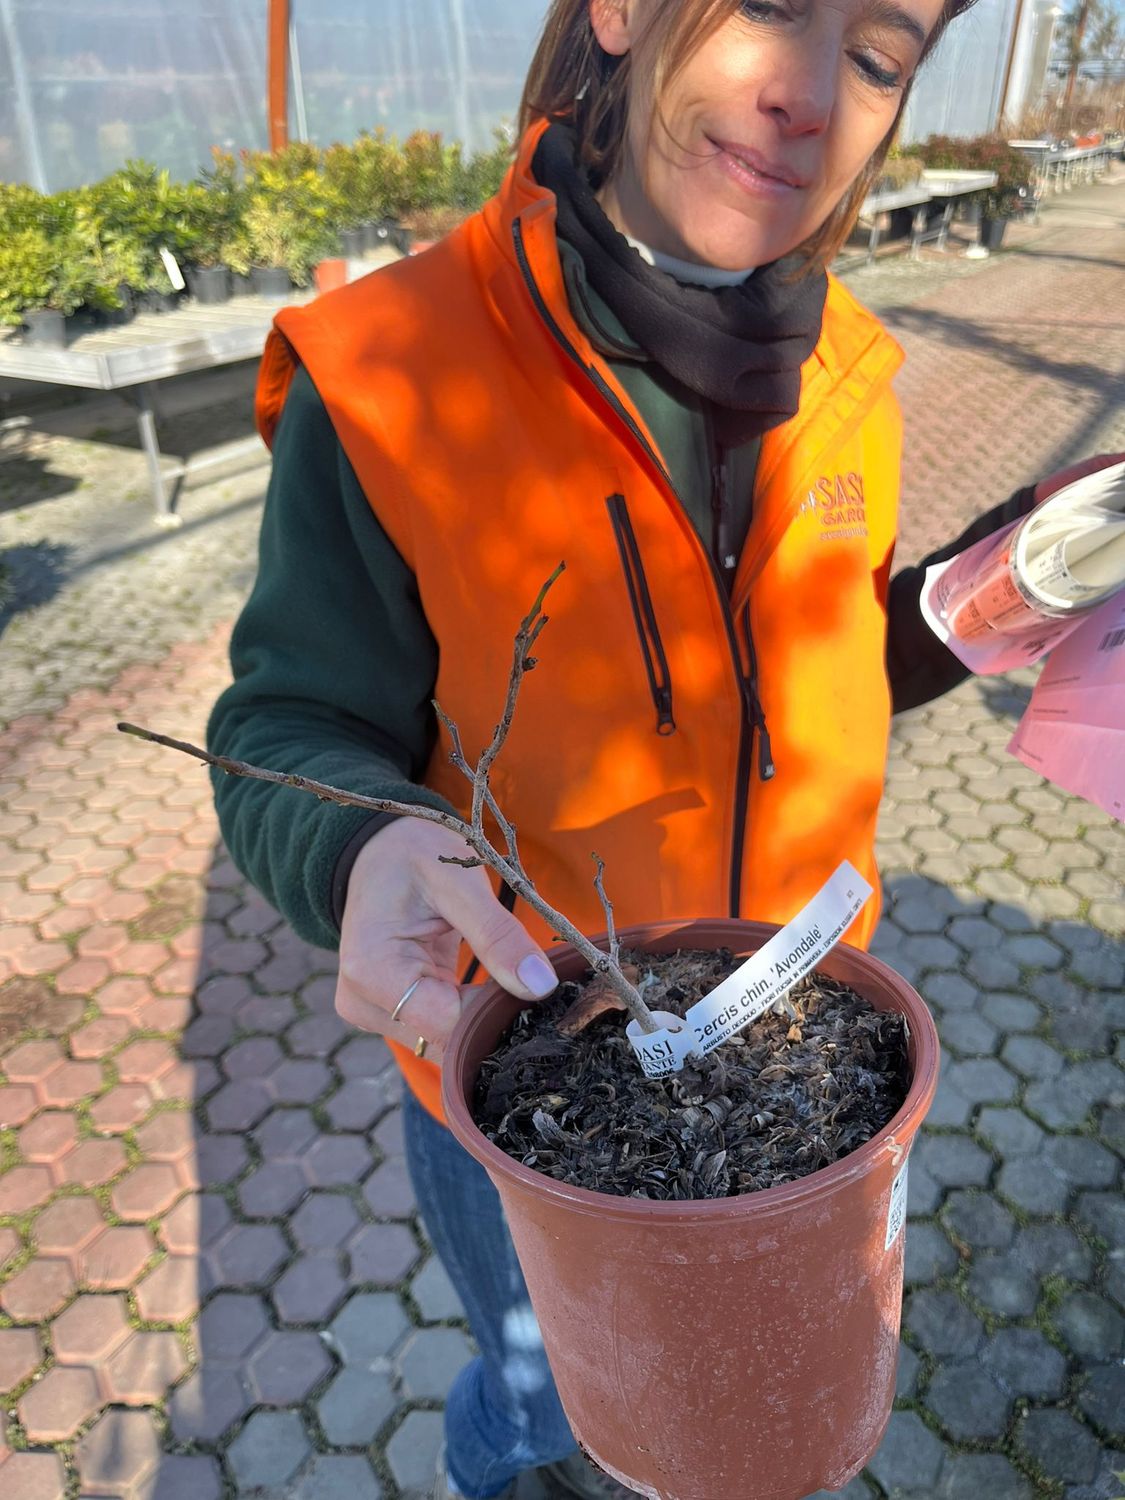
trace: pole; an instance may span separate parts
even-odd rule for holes
[[[0,0],[0,18],[11,64],[18,125],[23,149],[24,163],[30,185],[45,195],[50,191],[40,149],[31,94],[15,16],[13,10],[11,0]]]
[[[467,33],[464,10],[464,0],[450,0],[450,16],[454,45],[454,113],[455,127],[466,157],[470,154],[475,143],[470,140],[471,128],[468,98],[469,78],[469,66]]]
[[[1070,42],[1071,54],[1064,99],[1064,109],[1070,110],[1081,59],[1081,50],[1089,14],[1090,0],[1081,0],[1079,11]]]
[[[270,150],[277,151],[288,145],[288,97],[290,0],[269,0],[267,83],[267,101]]]

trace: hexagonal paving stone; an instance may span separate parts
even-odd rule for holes
[[[289,1255],[289,1249],[279,1229],[273,1224],[235,1224],[228,1229],[205,1255],[216,1286],[253,1287],[268,1283]]]
[[[129,1332],[126,1309],[122,1297],[82,1294],[50,1326],[56,1358],[63,1363],[98,1365],[125,1339]]]
[[[0,1306],[16,1323],[42,1323],[62,1306],[74,1292],[75,1282],[70,1266],[65,1260],[35,1258],[13,1276],[0,1290]]]
[[[267,1412],[255,1412],[230,1446],[227,1456],[230,1467],[238,1484],[246,1490],[287,1484],[308,1455],[311,1448],[299,1417],[295,1412]]]
[[[948,1071],[950,1083],[961,1095],[975,1104],[1008,1102],[1014,1096],[1018,1080],[1001,1062],[990,1058],[962,1060],[951,1064]]]
[[[925,1401],[955,1442],[978,1441],[1000,1437],[1006,1428],[1012,1401],[976,1362],[957,1362],[939,1366],[930,1383]]]
[[[331,1370],[332,1362],[323,1340],[314,1332],[286,1331],[271,1333],[254,1355],[249,1364],[249,1380],[263,1405],[278,1406],[298,1405]]]
[[[272,1110],[252,1133],[264,1158],[294,1159],[300,1156],[317,1137],[318,1128],[308,1109],[280,1108]]]
[[[1044,1217],[1063,1214],[1070,1197],[1070,1189],[1058,1176],[1045,1169],[1037,1159],[1030,1157],[1020,1157],[1005,1162],[997,1178],[996,1192],[1026,1214]]]
[[[1002,1387],[1013,1395],[1038,1400],[1050,1400],[1059,1397],[1065,1388],[1067,1367],[1065,1358],[1038,1330],[1022,1328],[1003,1328],[991,1336],[981,1352],[981,1362],[996,1376]]]
[[[134,1294],[141,1317],[147,1321],[159,1323],[179,1323],[193,1315],[213,1285],[206,1264],[193,1257],[170,1255],[136,1285]]]
[[[348,1243],[346,1249],[350,1264],[351,1281],[355,1284],[394,1285],[404,1278],[419,1258],[419,1250],[408,1229],[397,1224],[385,1225],[378,1224],[362,1226]]]
[[[206,1364],[226,1360],[236,1361],[245,1357],[267,1332],[270,1325],[262,1298],[254,1295],[222,1292],[215,1296],[202,1310],[196,1328],[196,1338],[201,1358]]]
[[[1063,1136],[1052,1139],[1045,1150],[1044,1156],[1051,1169],[1071,1186],[1098,1189],[1110,1188],[1116,1182],[1119,1166],[1116,1157],[1097,1142],[1088,1138]]]
[[[13,1500],[64,1500],[66,1483],[62,1460],[54,1453],[16,1452],[5,1462],[2,1475],[5,1492]]]
[[[896,1398],[912,1398],[916,1392],[921,1363],[918,1356],[910,1347],[900,1340],[896,1375],[895,1394]]]
[[[990,1195],[977,1192],[958,1191],[950,1194],[943,1211],[943,1216],[951,1232],[958,1241],[975,1250],[1004,1250],[1011,1243],[1016,1231],[1015,1221],[1010,1213]]]
[[[158,1233],[166,1247],[174,1253],[192,1255],[204,1250],[217,1240],[231,1222],[231,1212],[225,1200],[216,1193],[197,1193],[184,1198],[164,1217]]]
[[[986,1254],[980,1257],[972,1267],[967,1283],[970,1296],[999,1317],[1009,1318],[1028,1317],[1033,1313],[1038,1301],[1039,1286],[1037,1278],[1026,1270],[1014,1256]]]
[[[425,1322],[438,1322],[465,1316],[459,1297],[441,1263],[436,1256],[432,1256],[410,1282],[410,1291]],[[918,1223],[908,1230],[906,1244],[907,1261],[910,1261],[912,1237],[916,1232],[930,1230],[932,1226]],[[942,1240],[948,1249],[953,1251],[943,1235]]]
[[[221,1500],[223,1485],[217,1462],[214,1458],[202,1455],[178,1455],[164,1454],[155,1472],[137,1496],[137,1500]]]
[[[342,1244],[359,1223],[359,1216],[351,1200],[341,1193],[315,1192],[309,1194],[290,1220],[290,1230],[299,1247],[306,1250],[333,1249]]]
[[[1118,1439],[1125,1437],[1125,1364],[1118,1362],[1111,1365],[1102,1366],[1085,1372],[1079,1396],[1079,1404],[1089,1419]]]
[[[181,1376],[187,1367],[186,1358],[178,1337],[172,1332],[135,1332],[106,1362],[100,1371],[110,1401],[127,1405],[153,1405],[163,1400],[167,1391]]]
[[[279,1217],[287,1213],[301,1201],[308,1189],[303,1171],[296,1162],[273,1160],[265,1163],[239,1184],[238,1193],[243,1212],[251,1217],[262,1218]]]
[[[47,1201],[53,1190],[52,1174],[45,1165],[11,1167],[0,1179],[0,1215],[22,1216]]]
[[[33,1225],[32,1238],[39,1250],[45,1253],[69,1256],[75,1255],[92,1242],[105,1223],[100,1207],[94,1198],[69,1196],[55,1200],[39,1214]]]
[[[1125,1354],[1125,1318],[1105,1299],[1091,1292],[1075,1292],[1064,1299],[1050,1316],[1052,1322],[1071,1350],[1082,1360],[1109,1360]]]
[[[0,1333],[0,1392],[9,1392],[29,1377],[42,1361],[43,1353],[36,1331],[29,1328],[1,1328]]]
[[[906,1326],[929,1352],[939,1357],[968,1359],[979,1348],[984,1336],[983,1326],[953,1292],[925,1289],[911,1294],[908,1300],[904,1321]]]
[[[935,1500],[1033,1500],[1032,1485],[1000,1454],[958,1454],[948,1457],[942,1470],[935,1495]]]
[[[924,1425],[915,1412],[899,1411],[892,1414],[883,1443],[869,1465],[869,1470],[885,1491],[892,1494],[902,1491],[921,1494],[932,1493],[945,1453],[943,1445]]]
[[[397,1362],[404,1393],[408,1399],[429,1399],[444,1401],[454,1380],[461,1369],[473,1359],[474,1352],[469,1340],[460,1330],[449,1328],[423,1329],[413,1334],[399,1354]]]
[[[48,1370],[41,1380],[32,1385],[18,1404],[20,1418],[31,1441],[35,1443],[65,1441],[100,1408],[101,1402],[95,1373],[89,1368],[57,1366]]]
[[[965,1135],[925,1135],[916,1143],[912,1156],[912,1164],[924,1168],[936,1182],[947,1188],[975,1186],[984,1187],[988,1185],[993,1165],[991,1157]]]
[[[414,1192],[404,1160],[400,1158],[391,1158],[368,1178],[364,1186],[363,1194],[374,1215],[378,1218],[405,1219],[411,1216],[415,1208]]]
[[[104,1413],[77,1445],[76,1458],[81,1485],[91,1491],[115,1495],[140,1485],[148,1474],[156,1467],[160,1457],[160,1442],[151,1416],[148,1412],[111,1410]]]
[[[443,1420],[440,1413],[415,1411],[408,1414],[387,1445],[386,1456],[395,1480],[402,1490],[425,1492],[427,1486],[432,1486],[438,1456],[443,1438]]]
[[[358,1456],[334,1454],[322,1454],[316,1456],[298,1480],[301,1500],[381,1500],[381,1488],[366,1459]]]
[[[84,1187],[96,1187],[105,1184],[125,1168],[127,1161],[124,1145],[118,1139],[89,1139],[82,1142],[64,1157],[58,1169],[63,1182]]]
[[[336,1255],[328,1252],[299,1256],[285,1271],[273,1289],[273,1299],[281,1321],[288,1323],[323,1325],[341,1303],[347,1291],[347,1284],[341,1272]]]
[[[379,1430],[397,1408],[398,1401],[388,1375],[351,1367],[338,1372],[317,1405],[318,1415],[328,1442],[336,1447],[366,1447],[373,1442]]]
[[[983,1140],[1005,1158],[1037,1152],[1041,1148],[1044,1138],[1043,1130],[1020,1109],[993,1107],[982,1108],[977,1121],[976,1130]]]
[[[1100,1449],[1097,1439],[1073,1417],[1063,1410],[1047,1408],[1028,1412],[1016,1428],[1015,1445],[1050,1478],[1069,1484],[1088,1484],[1099,1471]]]
[[[407,1333],[410,1325],[399,1299],[392,1293],[367,1293],[354,1295],[333,1321],[325,1338],[344,1363],[350,1365],[385,1368],[387,1358]]]
[[[231,1425],[241,1419],[254,1404],[255,1396],[238,1369],[218,1364],[204,1364],[172,1393],[169,1402],[169,1413],[172,1430],[180,1441],[216,1442]]]
[[[77,1123],[73,1114],[50,1111],[40,1114],[20,1130],[18,1137],[19,1152],[26,1161],[36,1163],[50,1163],[60,1158],[75,1143],[77,1136]]]
[[[141,1226],[113,1226],[100,1233],[78,1256],[79,1280],[95,1290],[117,1290],[132,1286],[140,1276],[156,1248],[150,1232]]]
[[[326,1101],[324,1107],[334,1129],[344,1131],[367,1130],[400,1098],[401,1090],[399,1075],[391,1068],[374,1078],[358,1077],[348,1078],[340,1089]]]
[[[183,1190],[174,1168],[168,1163],[146,1163],[135,1168],[114,1187],[110,1198],[114,1209],[123,1220],[136,1222],[150,1220],[169,1209]]]
[[[319,1137],[303,1155],[302,1165],[310,1187],[349,1187],[363,1180],[371,1168],[371,1156],[365,1141],[357,1135],[324,1135]]]

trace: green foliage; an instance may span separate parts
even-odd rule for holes
[[[25,310],[50,306],[69,313],[82,304],[104,309],[121,306],[120,289],[169,291],[170,285],[160,251],[166,247],[182,264],[225,265],[242,274],[256,266],[285,268],[299,285],[306,285],[316,264],[335,251],[339,230],[370,220],[410,220],[428,238],[444,233],[497,192],[512,156],[508,134],[497,130],[493,148],[466,158],[460,145],[445,143],[440,135],[419,131],[401,142],[379,129],[324,151],[309,143],[295,143],[276,153],[244,152],[238,157],[216,150],[210,166],[190,183],[177,182],[149,162],[136,159],[89,187],[49,196],[23,185],[0,184],[0,321],[18,324]]]
[[[975,170],[996,172],[998,180],[996,186],[981,195],[984,212],[991,217],[1007,217],[1018,210],[1023,195],[1030,189],[1033,178],[1032,165],[1029,159],[1000,136],[983,136],[965,139],[934,136],[924,142],[904,149],[904,155],[920,156],[926,168],[942,170]]]
[[[24,312],[49,308],[67,315],[73,312],[86,301],[96,284],[94,265],[80,236],[74,230],[53,237],[45,228],[32,226],[0,237],[0,324],[16,325],[22,323]]]

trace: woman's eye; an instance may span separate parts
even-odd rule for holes
[[[890,91],[901,87],[903,82],[902,74],[896,69],[888,69],[875,60],[869,53],[858,52],[853,55],[853,60],[862,75],[869,81],[881,89]]]
[[[774,19],[784,14],[784,6],[772,3],[771,0],[742,0],[741,8],[742,12],[747,18],[755,20],[769,20]]]

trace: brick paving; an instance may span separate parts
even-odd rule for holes
[[[397,1080],[381,1041],[353,1034],[333,1015],[333,957],[300,944],[235,871],[219,843],[205,775],[190,762],[114,734],[122,716],[197,736],[224,677],[228,622],[251,576],[261,470],[193,489],[180,534],[149,532],[139,458],[78,439],[26,440],[0,464],[0,544],[14,548],[15,609],[6,616],[0,677],[0,1207],[0,1491],[6,1500],[216,1500],[219,1496],[282,1500],[415,1500],[431,1481],[443,1395],[471,1349],[457,1302],[416,1221],[402,1159]],[[942,1029],[946,1065],[936,1105],[912,1160],[900,1398],[884,1446],[846,1500],[1115,1500],[1125,1465],[1125,1071],[1125,850],[1121,829],[1094,809],[1044,784],[1003,750],[1031,676],[967,686],[896,723],[880,839],[888,902],[876,947],[928,997]],[[903,556],[945,539],[970,515],[1056,463],[1125,441],[1125,180],[1069,196],[992,263],[890,262],[850,278],[904,342],[907,449]]]

